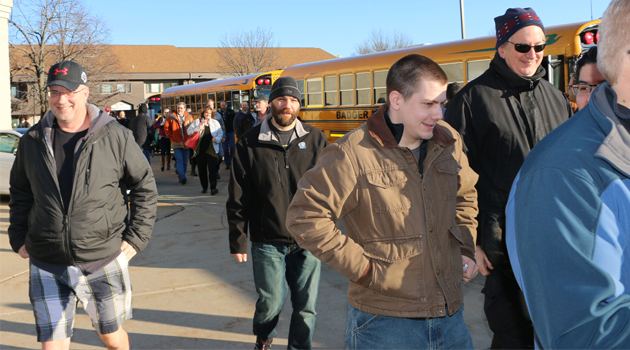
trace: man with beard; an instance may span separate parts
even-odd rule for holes
[[[297,118],[300,108],[301,93],[295,80],[290,77],[281,77],[273,84],[270,96],[272,118],[268,118],[247,133],[237,142],[229,185],[229,198],[226,205],[228,214],[230,250],[239,263],[247,261],[247,232],[249,228],[255,285],[258,295],[253,322],[253,332],[257,336],[256,349],[268,349],[276,332],[275,328],[288,290],[290,290],[293,309],[288,339],[288,348],[310,349],[316,316],[315,307],[319,285],[321,262],[309,252],[299,247],[285,226],[286,212],[303,174],[315,165],[320,154],[327,145],[326,137],[321,131],[301,122]]]

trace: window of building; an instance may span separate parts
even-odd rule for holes
[[[374,90],[374,98],[375,104],[382,104],[386,102],[386,79],[388,72],[387,70],[383,71],[377,71],[373,72]]]
[[[131,84],[129,83],[117,83],[116,86],[116,91],[119,93],[131,93]]]
[[[111,84],[99,84],[98,87],[99,92],[103,94],[110,94],[113,92],[113,88]]]
[[[338,93],[337,88],[337,76],[330,76],[328,77],[324,77],[324,90],[325,106],[338,106],[337,97]]]
[[[451,63],[447,64],[440,64],[440,66],[445,72],[447,76],[449,82],[457,82],[461,84],[463,84],[464,77],[463,70],[463,63]]]
[[[370,79],[370,73],[358,73],[354,76],[356,76],[356,89],[357,105],[367,105],[371,104],[371,96],[370,92],[371,88]]]
[[[298,89],[299,89],[301,93],[301,97],[300,104],[301,102],[301,107],[305,107],[305,100],[304,95],[305,97],[304,91],[305,93],[304,84],[304,80],[297,80]]]
[[[161,92],[161,84],[159,83],[145,83],[146,93],[157,93]]]
[[[163,83],[163,88],[164,90],[168,88],[173,87],[178,85],[175,81],[174,83],[170,82],[172,83]]]
[[[353,89],[354,91],[353,82],[353,77],[350,73],[349,75],[340,75],[339,78],[340,101],[340,105],[345,106],[349,106],[354,105],[354,96]]]
[[[306,79],[306,88],[307,106],[322,106],[322,78],[317,78],[313,79]]]

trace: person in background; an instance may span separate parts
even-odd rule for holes
[[[176,166],[179,182],[184,186],[187,182],[186,175],[189,149],[184,145],[184,141],[188,138],[187,128],[193,121],[193,117],[186,112],[186,106],[184,102],[179,102],[176,107],[177,109],[177,113],[168,117],[164,127],[166,135],[171,139],[171,143],[176,160],[175,166]]]
[[[225,140],[223,143],[223,148],[224,158],[226,166],[226,170],[230,170],[231,166],[231,160],[233,156],[235,151],[234,124],[235,113],[233,109],[228,107],[226,101],[222,100],[220,103],[220,110],[216,111],[220,114],[223,121],[226,129]]]
[[[256,121],[254,126],[260,124],[270,113],[270,107],[268,103],[268,99],[267,95],[261,93],[255,100],[255,107],[256,111],[252,113]]]
[[[170,109],[166,108],[162,115],[158,116],[154,124],[154,128],[158,131],[158,142],[160,149],[161,171],[165,171],[165,164],[166,166],[166,170],[170,170],[171,154],[171,143],[170,138],[166,135],[164,126],[165,126],[167,118],[170,116]]]
[[[255,117],[250,113],[249,106],[248,102],[241,102],[241,109],[236,115],[234,121],[234,130],[236,138],[240,139],[244,133],[250,130],[256,123]]]
[[[190,176],[196,176],[198,175],[195,170],[197,166],[197,160],[193,158],[193,152],[191,151],[188,153],[189,157],[189,161],[191,168]],[[194,118],[192,119],[195,120],[199,118],[198,116],[192,114],[192,110],[193,109],[189,108],[185,111]]]
[[[442,121],[441,105],[446,99],[447,76],[439,65],[426,57],[414,54],[399,59],[389,70],[386,80],[387,101],[364,124],[325,149],[314,168],[303,176],[286,216],[286,225],[298,244],[350,279],[347,297],[349,301],[346,340],[348,349],[473,349],[473,343],[463,318],[464,300],[462,282],[469,282],[478,273],[474,258],[474,236],[476,227],[477,201],[475,186],[477,176],[468,165],[459,133]],[[346,232],[341,232],[336,225],[342,218]]]
[[[285,226],[286,212],[301,176],[316,163],[317,159],[328,143],[323,132],[297,120],[301,94],[296,81],[290,77],[281,77],[273,84],[270,97],[272,117],[252,129],[238,140],[229,185],[229,196],[226,206],[229,228],[230,251],[239,263],[247,261],[247,246],[248,226],[251,243],[251,252],[255,286],[258,296],[253,321],[253,331],[256,336],[255,349],[268,349],[276,333],[276,327],[288,291],[291,290],[292,311],[288,339],[288,349],[311,349],[316,316],[315,309],[319,285],[321,262],[306,250],[299,247]]]
[[[453,126],[463,137],[465,150],[471,167],[480,176],[477,185],[479,207],[476,258],[480,273],[486,277],[484,289],[484,309],[493,337],[491,348],[533,349],[533,327],[524,300],[511,268],[505,243],[505,210],[511,185],[528,153],[543,137],[572,116],[573,112],[564,94],[542,77],[547,73],[541,65],[546,44],[545,27],[533,8],[510,8],[502,15],[495,18],[496,38],[496,53],[488,69],[480,76],[463,87],[447,105],[444,120]]]
[[[77,304],[81,302],[101,340],[110,349],[130,349],[129,335],[123,328],[123,322],[132,317],[132,287],[128,268],[130,260],[146,247],[151,236],[156,216],[158,194],[152,170],[134,141],[132,133],[120,125],[104,111],[87,102],[89,96],[88,77],[82,66],[70,61],[63,61],[52,66],[49,70],[47,84],[50,108],[41,121],[27,131],[20,141],[11,172],[8,234],[12,249],[24,259],[29,259],[29,295],[34,313],[38,341],[42,343],[42,349],[70,349]],[[129,203],[124,198],[122,185],[130,191]]]
[[[28,115],[24,117],[24,122],[21,124],[21,128],[30,128],[32,126],[30,122],[29,121],[31,117],[32,116]]]
[[[571,86],[571,90],[576,97],[576,102],[578,110],[583,109],[588,103],[590,99],[591,93],[595,88],[606,80],[602,73],[600,71],[597,66],[597,46],[593,46],[588,50],[582,53],[576,63],[576,73],[574,77],[575,84]]]
[[[513,184],[507,208],[507,229],[506,240],[511,265],[524,294],[534,325],[537,349],[630,349],[630,240],[630,0],[612,0],[604,13],[599,26],[600,37],[597,50],[597,65],[605,80],[590,93],[590,100],[576,115],[549,134],[530,152]],[[585,64],[578,76],[578,82],[584,78]],[[588,85],[596,85],[597,79]]]
[[[206,108],[210,108],[215,111],[214,115],[214,119],[218,121],[221,126],[222,132],[222,138],[219,142],[219,159],[216,165],[216,178],[217,180],[221,178],[219,173],[220,165],[223,160],[224,155],[223,148],[223,144],[225,140],[226,131],[224,122],[222,117],[220,113],[216,112],[214,100],[211,99],[206,102]]]
[[[129,127],[129,120],[127,119],[125,111],[119,111],[117,115],[117,121],[122,125],[127,128]]]
[[[133,134],[136,142],[141,149],[147,160],[151,165],[151,145],[153,141],[155,133],[154,123],[147,114],[148,110],[146,104],[143,103],[139,105],[138,113],[140,113],[129,122],[129,128]]]
[[[19,117],[19,124],[18,122],[17,128],[22,128],[23,122],[24,124],[25,117],[21,116],[23,117]]]
[[[223,132],[219,123],[214,117],[216,112],[211,107],[206,107],[199,118],[194,120],[187,129],[188,134],[191,135],[196,132],[200,132],[199,137],[199,141],[193,155],[193,159],[197,161],[199,168],[200,181],[202,188],[202,193],[207,193],[209,181],[212,196],[218,194],[216,172],[216,164],[218,163],[220,142],[222,138]]]

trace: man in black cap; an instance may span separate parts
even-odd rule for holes
[[[541,21],[532,8],[509,8],[504,15],[495,18],[496,30],[496,54],[486,72],[468,84],[448,103],[444,119],[454,127],[463,137],[470,165],[479,176],[477,185],[479,206],[477,241],[475,258],[481,273],[486,276],[484,308],[489,325],[494,334],[491,348],[533,348],[533,328],[522,293],[519,288],[511,268],[504,239],[505,235],[505,210],[512,183],[528,153],[542,138],[572,115],[571,107],[562,92],[542,78],[546,73],[541,64],[544,55],[545,41],[545,29]]]
[[[140,113],[129,122],[129,128],[133,133],[135,140],[150,164],[151,164],[151,157],[150,153],[152,141],[154,140],[155,132],[154,124],[150,117],[147,115],[148,109],[146,103],[140,104],[138,111]]]
[[[132,133],[118,123],[104,111],[88,103],[87,72],[79,65],[69,60],[53,65],[48,74],[48,89],[50,109],[41,121],[28,130],[20,142],[10,179],[10,223],[8,232],[12,249],[30,262],[30,298],[34,312],[38,339],[44,349],[69,349],[77,303],[81,302],[104,344],[110,349],[129,349],[128,335],[122,327],[123,321],[132,317],[131,300],[131,286],[128,268],[129,259],[146,247],[154,224],[157,206],[157,191],[152,171],[134,140]],[[125,186],[130,192],[130,214],[129,218],[127,203],[119,186]]]
[[[268,349],[276,332],[275,328],[288,290],[290,290],[293,309],[287,345],[293,349],[310,349],[316,316],[315,307],[318,292],[321,264],[311,253],[299,247],[285,226],[286,212],[303,174],[315,165],[320,154],[328,144],[324,133],[296,119],[300,110],[301,93],[295,80],[290,77],[281,77],[273,84],[270,96],[272,118],[268,118],[245,134],[237,142],[229,185],[229,197],[226,206],[228,215],[230,251],[240,263],[247,261],[247,226],[250,234],[255,287],[259,296],[253,321],[253,332],[257,336],[256,349]]]

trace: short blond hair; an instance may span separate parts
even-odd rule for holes
[[[602,18],[599,28],[599,35],[597,63],[598,68],[611,86],[616,85],[622,68],[622,63],[628,54],[630,47],[630,1],[626,0],[612,0]]]

